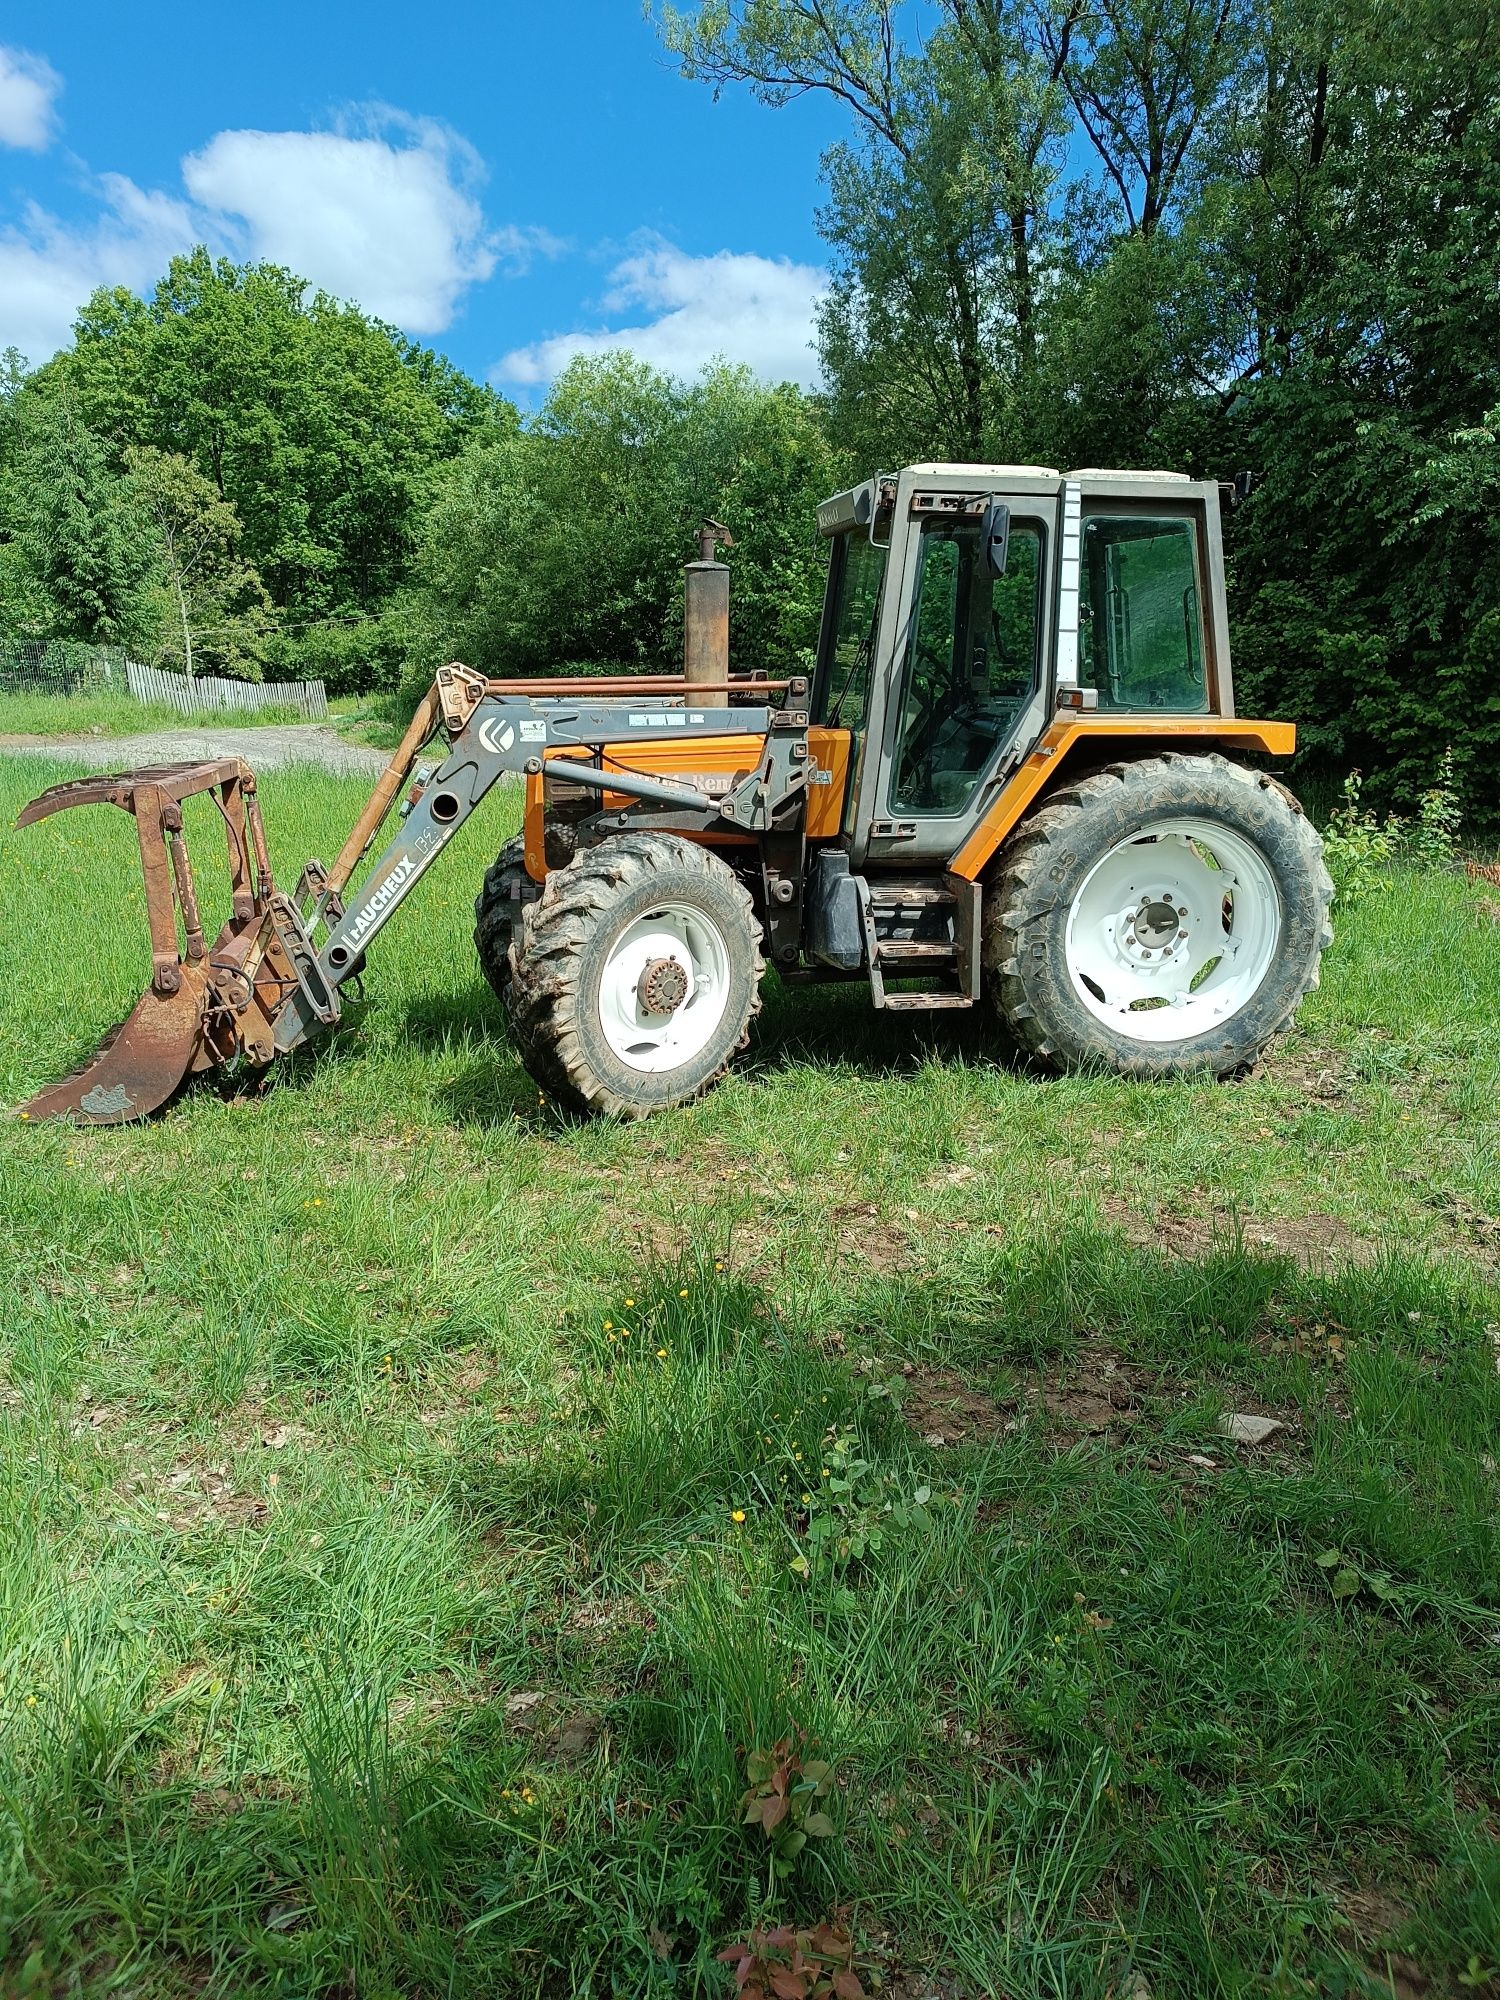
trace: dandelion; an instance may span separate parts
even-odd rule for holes
[[[634,1298],[626,1298],[623,1303],[627,1309],[633,1308],[635,1304]]]
[[[19,1115],[22,1122],[29,1122],[30,1118],[30,1113],[27,1111],[22,1111]]]
[[[656,1358],[663,1361],[667,1356],[668,1350],[664,1347],[656,1349]]]
[[[37,1704],[37,1696],[34,1694],[29,1694],[26,1698],[26,1706],[33,1709]]]
[[[611,1331],[608,1337],[611,1344],[617,1344],[617,1335]]]
[[[731,1511],[731,1520],[737,1525],[744,1524],[747,1518],[746,1510],[742,1508],[736,1508]]]
[[[321,1198],[313,1198],[312,1206],[316,1207],[320,1207],[324,1204]]]
[[[613,1321],[606,1319],[603,1324],[603,1328],[607,1332],[611,1331],[613,1327]]]
[[[725,1267],[722,1260],[715,1260],[714,1267],[715,1271],[722,1273]]]
[[[689,1289],[684,1287],[680,1289],[678,1295],[680,1299],[686,1299],[689,1295]]]

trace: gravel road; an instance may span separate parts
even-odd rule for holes
[[[122,738],[98,736],[57,740],[0,734],[0,754],[32,754],[74,763],[103,771],[121,770],[148,764],[199,760],[231,755],[241,756],[259,773],[305,762],[338,774],[368,775],[380,772],[389,760],[386,752],[345,743],[333,729],[318,724],[235,727],[204,725],[154,731]]]

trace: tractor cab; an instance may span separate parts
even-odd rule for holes
[[[1059,715],[1182,717],[1232,716],[1217,486],[1169,473],[1084,471],[1063,475],[1043,467],[923,464],[836,495],[819,507],[818,528],[830,541],[830,567],[812,701],[813,722],[850,730],[854,742],[842,829],[853,861],[932,862],[951,858]]]

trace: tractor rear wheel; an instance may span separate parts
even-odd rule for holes
[[[1064,787],[1012,838],[986,899],[984,963],[990,995],[1020,1045],[1060,1069],[1101,1066],[1132,1077],[1236,1073],[1249,1067],[1318,983],[1321,954],[1331,941],[1329,914],[1333,893],[1319,838],[1290,794],[1274,780],[1215,755],[1168,755],[1105,768]]]
[[[748,1039],[749,1023],[760,1009],[760,929],[749,894],[728,866],[709,850],[675,835],[642,832],[617,835],[549,874],[539,898],[523,908],[505,999],[521,1058],[542,1088],[578,1110],[638,1117],[695,1098],[716,1082]]]

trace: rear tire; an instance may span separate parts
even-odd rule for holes
[[[1331,941],[1332,888],[1318,835],[1284,786],[1218,755],[1166,755],[1100,770],[1068,786],[1024,824],[1005,851],[986,897],[984,964],[989,996],[1020,1046],[1059,1069],[1101,1066],[1132,1077],[1235,1073],[1249,1068],[1318,982],[1321,955]]]
[[[538,899],[523,908],[505,1001],[521,1058],[540,1086],[575,1110],[638,1117],[697,1098],[719,1079],[748,1040],[749,1024],[760,1008],[760,929],[750,896],[729,867],[709,850],[675,835],[642,832],[618,835],[549,874]]]

